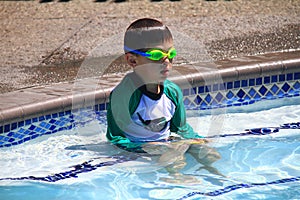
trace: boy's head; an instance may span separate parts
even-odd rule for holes
[[[172,60],[176,55],[176,51],[173,47],[173,40],[172,35],[169,29],[159,21],[154,19],[146,18],[136,20],[130,25],[126,31],[124,41],[125,58],[128,64],[133,67],[134,71],[143,79],[145,83],[155,83],[160,82],[164,80],[168,77],[170,72],[172,68]]]
[[[170,31],[167,26],[166,26],[161,22],[157,20],[149,18],[143,18],[135,21],[127,28],[124,39],[124,46],[129,48],[124,48],[125,52],[126,53],[131,51],[127,49],[140,50],[154,48],[159,45],[161,45],[167,42],[172,43],[173,43],[173,40],[172,35]]]

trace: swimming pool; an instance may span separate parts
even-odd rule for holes
[[[209,146],[214,147],[223,157],[212,165],[225,177],[214,174],[205,169],[191,157],[187,154],[187,165],[180,172],[186,176],[180,183],[165,181],[168,175],[164,168],[155,164],[152,158],[135,154],[124,154],[118,149],[105,142],[105,123],[99,123],[98,119],[105,121],[105,111],[99,112],[98,118],[70,130],[64,130],[50,135],[46,135],[11,148],[0,148],[0,161],[2,169],[0,173],[0,193],[1,199],[140,199],[209,199],[213,196],[218,199],[296,199],[300,194],[299,176],[300,164],[300,143],[299,130],[300,113],[299,98],[277,100],[279,107],[273,108],[268,108],[269,101],[262,101],[259,105],[255,105],[255,113],[246,107],[242,113],[240,108],[234,108],[225,114],[222,130],[217,136],[211,136]],[[188,110],[188,121],[195,127],[199,127],[198,131],[206,130],[209,123],[212,119],[210,115],[199,116],[198,110]],[[191,182],[189,176],[193,176],[196,179]]]
[[[180,170],[180,176],[175,179],[168,174],[164,166],[157,164],[157,157],[125,152],[107,143],[105,138],[106,124],[105,112],[107,102],[93,99],[95,104],[83,108],[62,106],[67,105],[70,100],[69,96],[47,101],[43,104],[47,109],[42,107],[40,101],[36,104],[14,109],[0,110],[0,119],[6,117],[8,123],[0,123],[0,199],[145,199],[209,199],[213,197],[217,199],[295,199],[299,196],[300,166],[299,160],[300,84],[299,59],[256,64],[250,64],[220,68],[223,82],[204,82],[201,73],[188,74],[184,79],[191,79],[193,83],[182,89],[189,122],[195,129],[211,141],[206,145],[219,153],[222,157],[207,168],[197,162],[187,153],[186,158],[186,166]],[[106,89],[102,93],[88,94],[93,97],[98,96],[106,98]],[[22,92],[30,97],[34,94],[32,90]],[[56,96],[59,92],[66,94],[66,90],[59,91],[55,88]],[[63,109],[53,111],[51,105]],[[120,80],[114,77],[106,82],[111,83],[112,79]],[[24,119],[16,118],[21,114]]]

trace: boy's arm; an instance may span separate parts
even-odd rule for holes
[[[185,109],[183,105],[183,103],[179,103],[179,104],[176,109],[175,113],[171,121],[171,132],[175,132],[181,136],[186,139],[192,139],[203,138],[203,136],[201,136],[193,130],[193,129],[186,121],[186,114]]]
[[[123,132],[119,127],[116,122],[112,114],[111,106],[109,102],[107,110],[107,123],[108,123],[107,127],[107,131],[106,136],[109,141],[114,144],[118,146],[126,149],[139,148],[140,146],[140,144],[139,143],[135,143],[131,142],[128,138],[127,139]]]
[[[174,88],[176,92],[170,94],[171,99],[173,99],[173,103],[174,101],[176,105],[176,109],[172,119],[171,120],[171,128],[170,126],[171,132],[174,132],[186,139],[192,139],[203,138],[203,136],[201,136],[193,130],[193,129],[186,121],[186,112],[183,101],[183,95],[180,88],[176,85],[175,84]]]

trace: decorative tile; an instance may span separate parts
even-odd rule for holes
[[[184,105],[188,106],[189,104],[190,106],[191,101],[187,98],[185,98],[184,101]]]
[[[300,88],[300,83],[299,82],[295,82],[297,83],[294,83],[293,87],[295,90],[299,90]]]
[[[216,94],[218,95],[215,96],[215,98],[218,103],[223,102],[221,101],[225,98],[224,97],[220,92]]]
[[[258,90],[261,95],[265,95],[267,91],[267,89],[264,85],[262,86],[261,86],[259,90]]]
[[[234,81],[234,88],[240,88],[241,84],[240,86],[240,81]]]
[[[234,93],[231,91],[229,91],[226,96],[228,100],[229,99],[232,99],[234,97]]]
[[[208,93],[212,91],[211,86],[212,85],[209,85],[205,86],[205,92],[207,92]]]
[[[228,82],[227,85],[226,89],[228,90],[233,88],[233,82]]]
[[[184,89],[183,91],[183,95],[186,96],[187,96],[191,93],[189,93],[190,89]]]
[[[212,100],[212,98],[210,94],[207,94],[205,98],[205,101],[209,104]]]
[[[289,88],[290,90],[290,85],[287,83],[285,83],[282,87],[281,89],[285,92],[288,92]]]
[[[248,86],[248,80],[242,80],[241,83],[241,87],[243,88]]]
[[[204,93],[204,86],[200,86],[199,88],[198,86],[198,93],[200,94]]]
[[[245,93],[243,89],[240,89],[237,94],[237,96],[241,99],[244,97]]]
[[[285,74],[281,74],[280,76],[279,74],[279,82],[281,82],[285,81],[285,77],[286,75]]]
[[[219,89],[219,84],[213,84],[212,88],[212,92],[218,91]]]
[[[0,147],[7,147],[17,145],[41,136],[58,132],[63,130],[67,130],[71,129],[76,126],[80,126],[84,125],[89,122],[96,119],[102,124],[106,124],[105,115],[106,117],[106,112],[102,111],[98,111],[91,109],[87,110],[84,109],[76,111],[74,114],[70,111],[55,113],[30,119],[16,123],[14,123],[3,126],[0,127],[0,131],[3,133],[0,136]],[[99,107],[103,107],[103,105],[98,105],[98,109]]]
[[[273,75],[272,77],[271,75],[271,82],[273,83],[277,83],[278,82],[278,78],[277,80],[278,76],[277,75]]]
[[[255,79],[249,79],[249,86],[255,86]]]
[[[294,74],[290,73],[286,75],[286,80],[289,81],[293,80],[293,75]]]
[[[268,84],[272,81],[271,80],[269,76],[268,77],[264,77],[264,84]]]
[[[198,105],[204,100],[202,99],[198,94],[194,100],[195,104]]]
[[[227,107],[248,105],[266,99],[288,98],[300,95],[300,72],[292,73],[277,75],[273,75],[264,77],[233,81],[228,82],[183,89],[184,103],[187,109],[198,109],[203,110]],[[108,103],[104,103],[85,109],[72,110],[32,118],[10,124],[0,126],[0,147],[7,147],[17,145],[41,136],[58,132],[64,130],[68,130],[78,126],[84,125],[96,119],[102,124],[106,125],[106,110]]]
[[[256,78],[256,85],[262,85],[262,78],[260,77],[261,78]]]
[[[273,94],[277,94],[278,90],[279,92],[279,88],[275,83],[271,88],[271,90]]]
[[[226,86],[224,83],[220,83],[219,86],[219,90],[221,91],[225,90]]]
[[[251,78],[248,80],[234,81],[216,85],[216,84],[198,87],[198,96],[194,94],[194,102],[199,109],[211,109],[219,107],[224,107],[247,105],[265,99],[273,99],[287,97],[299,96],[300,91],[300,82],[295,78],[299,78],[299,73],[291,73],[287,74],[275,75],[257,78]],[[223,94],[219,93],[222,89]],[[191,105],[189,102],[189,109]]]
[[[190,94],[195,95],[197,94],[197,88],[195,87],[190,89]]]
[[[256,90],[253,88],[251,88],[248,93],[250,97],[252,97],[257,94]]]

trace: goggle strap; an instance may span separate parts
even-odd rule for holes
[[[126,51],[134,53],[145,57],[150,57],[151,55],[147,53],[132,49],[126,46],[124,46],[124,48]]]

